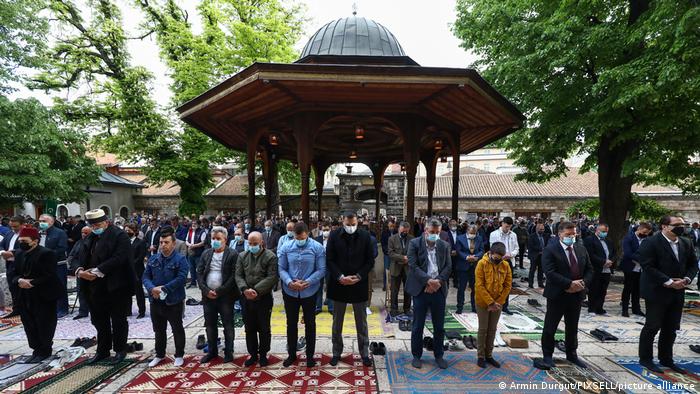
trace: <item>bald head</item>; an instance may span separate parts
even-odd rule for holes
[[[248,240],[249,244],[258,244],[262,242],[262,235],[261,233],[257,231],[252,231],[248,236]]]

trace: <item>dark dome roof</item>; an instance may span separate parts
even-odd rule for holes
[[[302,52],[301,58],[311,55],[337,55],[360,56],[406,56],[401,46],[393,34],[382,25],[364,17],[353,16],[332,21],[320,28],[309,40]]]

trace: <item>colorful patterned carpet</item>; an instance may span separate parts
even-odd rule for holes
[[[348,355],[342,358],[341,362],[335,367],[329,365],[330,355],[317,355],[316,359],[319,365],[310,369],[305,367],[305,358],[301,356],[295,364],[287,368],[282,365],[283,356],[270,355],[270,365],[264,368],[256,367],[245,368],[243,364],[248,356],[237,357],[232,364],[222,364],[221,358],[207,364],[199,364],[197,357],[187,356],[183,367],[175,369],[170,358],[154,368],[148,368],[119,391],[124,394],[149,393],[284,393],[292,392],[299,393],[317,392],[322,393],[374,393],[378,391],[374,367],[364,367],[358,355]]]
[[[411,366],[412,354],[407,352],[388,352],[387,357],[387,366],[390,386],[393,393],[398,394],[418,393],[423,394],[462,393],[468,392],[479,393],[522,393],[527,391],[542,393],[561,393],[552,387],[551,391],[546,385],[556,385],[556,381],[542,371],[533,367],[531,360],[517,353],[498,352],[494,355],[501,364],[501,368],[481,368],[476,365],[476,356],[475,352],[463,353],[446,353],[444,357],[450,366],[444,370],[439,369],[430,355],[424,355],[422,369],[416,369]]]
[[[665,373],[661,374],[656,374],[639,365],[638,359],[627,358],[629,359],[614,359],[613,361],[630,371],[640,376],[656,388],[671,394],[700,393],[700,359],[695,359],[675,360],[676,364],[685,369],[690,373],[684,375],[673,372],[663,367]]]
[[[575,393],[580,394],[622,394],[624,391],[617,389],[613,381],[602,373],[595,370],[593,365],[588,368],[583,369],[576,366],[563,359],[555,359],[555,367],[546,372],[549,376],[565,387],[576,387]]]
[[[110,364],[106,362],[102,362],[91,364],[84,362],[75,365],[35,385],[27,390],[22,392],[27,393],[55,394],[60,393],[84,393],[122,370],[132,365],[133,361],[128,359],[116,364]]]
[[[8,394],[22,393],[38,384],[43,382],[84,361],[89,357],[83,356],[61,368],[53,369],[47,371],[43,371],[33,374],[29,377],[18,382],[2,390],[3,394],[7,393]]]

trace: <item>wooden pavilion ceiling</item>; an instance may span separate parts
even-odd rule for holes
[[[230,148],[245,152],[256,130],[266,130],[259,143],[266,144],[268,132],[280,136],[280,144],[273,149],[279,158],[296,160],[295,116],[310,112],[323,120],[314,132],[313,154],[330,162],[348,161],[349,150],[357,149],[359,162],[401,159],[403,154],[403,134],[398,123],[419,121],[427,127],[420,131],[421,149],[431,149],[437,131],[458,136],[460,153],[468,153],[521,127],[524,117],[515,107],[492,88],[472,69],[429,68],[411,65],[284,64],[256,63],[200,96],[178,108],[182,119]],[[354,139],[354,129],[359,124],[365,128],[365,139],[360,142]]]

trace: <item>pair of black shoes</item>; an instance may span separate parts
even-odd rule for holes
[[[117,352],[114,357],[110,357],[109,353],[103,354],[98,353],[89,360],[88,359],[88,364],[94,364],[100,362],[106,362],[110,364],[115,365],[120,363],[126,359],[127,352]]]
[[[266,355],[261,355],[259,360],[257,356],[252,356],[247,360],[243,363],[245,367],[249,367],[253,366],[256,362],[259,362],[260,367],[265,367],[269,365],[269,361]]]
[[[527,300],[528,305],[529,305],[537,307],[541,306],[541,305],[537,299],[532,299],[532,298]]]
[[[398,325],[400,331],[402,331],[407,332],[412,330],[412,321],[408,320],[399,320]]]
[[[208,363],[218,357],[218,353],[212,353],[210,352],[200,358],[200,364]],[[234,358],[233,359],[233,354],[229,352],[225,352],[225,354],[223,362],[225,363],[232,362]],[[254,362],[258,360],[256,358]]]
[[[143,349],[143,343],[135,342],[136,341],[127,344],[127,352],[129,353],[133,353],[137,351],[142,351]]]
[[[696,353],[700,353],[700,345],[689,345],[690,350]]]
[[[618,341],[619,338],[615,336],[604,330],[598,328],[591,331],[590,332],[591,335],[603,342],[608,341]]]
[[[292,365],[297,359],[296,355],[289,356],[289,357],[283,361],[283,365],[284,367],[288,367]],[[312,356],[311,358],[307,357],[307,361],[306,364],[307,368],[311,368],[316,366],[317,364],[315,360],[314,360]]]
[[[370,367],[372,366],[372,359],[369,357],[363,357],[362,360],[363,366]],[[340,359],[340,356],[333,356],[330,361],[329,363],[331,366],[335,366],[339,363]]]
[[[201,305],[201,301],[197,301],[196,299],[192,298],[188,298],[186,301],[186,305],[189,306],[194,306]]]
[[[89,338],[87,337],[78,337],[71,345],[71,347],[82,347],[86,349],[90,347],[95,345],[97,342],[96,337]]]
[[[434,349],[434,341],[432,337],[428,336],[423,338],[423,346],[425,350],[432,352]]]
[[[386,354],[386,348],[384,343],[382,342],[376,343],[378,342],[371,342],[369,348],[372,354],[376,356],[385,356]]]
[[[648,370],[652,372],[660,374],[664,374],[664,371],[651,360],[640,360],[639,364]],[[659,364],[670,369],[675,372],[684,375],[688,373],[687,371],[676,364],[672,361],[660,361]]]
[[[48,358],[52,356],[50,355],[33,355],[33,356],[26,360],[25,363],[40,363],[47,359]]]
[[[486,368],[486,363],[490,364],[496,368],[500,368],[501,364],[491,357],[487,357],[489,358],[478,358],[477,363],[478,366],[482,368]]]
[[[471,350],[472,349],[477,349],[477,344],[475,338],[471,335],[467,336],[462,336],[462,341],[466,348]]]

